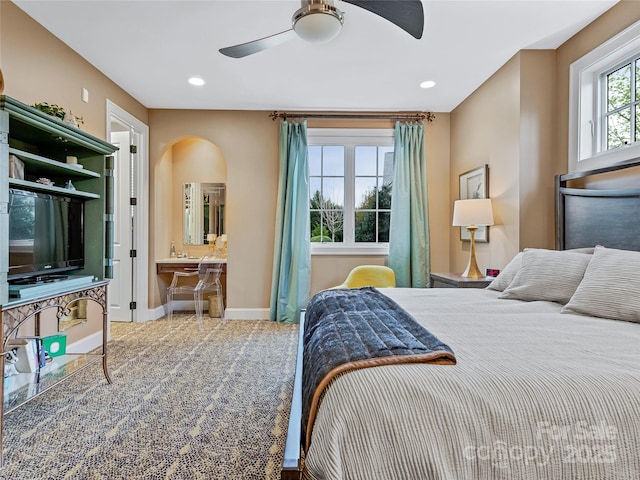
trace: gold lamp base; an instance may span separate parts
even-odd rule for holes
[[[475,233],[478,228],[478,226],[466,226],[470,233],[470,254],[468,263],[464,273],[460,276],[468,278],[484,278],[485,276],[478,267],[475,254]]]

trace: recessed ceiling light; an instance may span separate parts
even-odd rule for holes
[[[198,77],[192,77],[188,79],[188,81],[191,85],[198,86],[202,86],[206,83],[205,82],[202,78]]]
[[[420,86],[421,88],[425,88],[425,89],[434,87],[436,84],[436,82],[434,81],[429,80],[421,83]]]

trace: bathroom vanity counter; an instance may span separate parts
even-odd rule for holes
[[[181,258],[170,258],[156,261],[156,269],[158,274],[178,272],[192,272],[196,270],[201,260],[200,258],[189,258],[183,257]],[[223,274],[226,274],[227,267],[226,266],[227,262],[226,258],[208,258],[206,263],[215,264],[223,264]]]
[[[161,287],[160,287],[163,292],[171,282],[174,272],[192,272],[197,271],[201,258],[191,258],[183,257],[181,258],[169,258],[156,261],[156,270]],[[224,305],[226,306],[226,285],[227,263],[226,258],[214,258],[212,257],[207,259],[207,264],[221,264],[223,268],[220,277],[220,281],[222,286],[223,292]],[[165,302],[167,298],[163,298],[162,301]]]

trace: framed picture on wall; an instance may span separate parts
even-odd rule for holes
[[[482,199],[488,198],[489,194],[489,184],[488,165],[486,164],[466,172],[459,175],[459,199],[473,199],[475,198]],[[475,234],[475,242],[489,242],[489,226],[483,226],[478,228]],[[470,241],[470,234],[466,227],[460,227],[460,239],[464,241]]]

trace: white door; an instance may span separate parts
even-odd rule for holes
[[[110,321],[133,321],[131,308],[133,284],[133,267],[130,252],[133,247],[133,218],[131,210],[130,199],[134,197],[131,191],[132,179],[132,165],[130,149],[131,141],[131,135],[129,131],[111,131],[111,143],[119,148],[114,154],[114,189],[113,193],[114,207],[113,211],[114,215],[113,256],[113,278],[110,284],[109,298],[110,310]]]
[[[148,126],[109,100],[107,100],[107,137],[111,142],[119,144],[118,156],[115,160],[114,183],[114,277],[110,283],[109,298],[111,320],[142,322],[149,320],[152,313],[148,308],[148,270],[149,260],[148,237]],[[130,256],[130,251],[136,252],[134,257]]]

